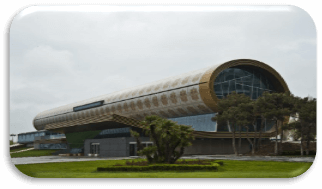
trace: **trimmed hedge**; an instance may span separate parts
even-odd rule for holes
[[[144,166],[115,166],[103,167],[99,167],[98,166],[97,171],[129,171],[133,172],[148,171],[194,171],[198,170],[217,171],[220,165],[216,163],[211,164],[213,165],[192,165],[172,164],[159,164]]]
[[[223,162],[221,161],[217,161],[205,159],[201,160],[200,159],[196,160],[187,160],[187,162],[184,158],[183,160],[179,160],[174,163],[175,164],[195,165],[210,165],[215,162],[216,163],[220,164],[218,165],[223,165]],[[145,160],[141,161],[133,161],[135,160],[129,161],[127,160],[125,164],[126,165],[120,164],[116,164],[113,166],[147,166],[149,165],[148,161]]]
[[[217,162],[213,162],[219,164],[221,166],[225,165],[224,164],[224,162],[222,161],[215,161]]]

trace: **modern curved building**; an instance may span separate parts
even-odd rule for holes
[[[97,146],[91,145],[95,140],[115,140],[122,137],[130,140],[134,143],[129,134],[129,129],[138,129],[139,123],[145,116],[152,115],[156,115],[174,120],[181,124],[191,125],[195,129],[194,133],[197,139],[224,139],[231,140],[231,134],[226,126],[219,126],[210,119],[217,113],[217,104],[218,100],[226,96],[232,92],[243,93],[255,100],[265,91],[276,92],[285,92],[289,91],[288,87],[283,78],[271,67],[264,63],[255,60],[245,59],[238,59],[195,71],[168,78],[140,86],[131,88],[105,95],[74,103],[59,107],[39,113],[34,119],[33,123],[36,130],[50,130],[56,132],[65,133],[67,140],[71,139],[69,143],[77,147],[78,151],[82,150],[87,154],[87,141],[89,145],[89,152],[94,152]],[[272,134],[272,124],[266,124],[264,137],[270,137]],[[194,146],[199,146],[194,144],[190,149],[191,154],[199,154],[204,152],[194,152]],[[132,148],[130,142],[126,142],[125,152],[127,147]],[[84,142],[78,142],[74,142],[80,137]],[[222,153],[229,152],[228,148],[227,150],[222,150]],[[106,155],[113,156],[112,152]],[[132,152],[126,152],[127,156]],[[101,143],[94,142],[99,144],[102,149]],[[105,155],[101,151],[100,155]],[[213,152],[206,152],[205,153],[210,154]],[[114,157],[119,155],[114,153]]]

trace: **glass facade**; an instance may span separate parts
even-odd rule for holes
[[[116,134],[130,133],[130,127],[126,127],[124,128],[120,128],[110,129],[102,130],[99,134],[99,135],[103,135]]]
[[[213,114],[207,114],[192,116],[183,117],[173,118],[169,118],[169,119],[178,123],[179,124],[191,126],[197,131],[216,131],[216,126],[217,126],[216,122],[212,121],[212,119],[211,118],[215,116],[215,113],[211,113]]]
[[[83,153],[84,152],[84,148],[72,148],[70,151],[70,153],[75,154],[79,153]]]
[[[145,133],[141,128],[131,127],[125,127],[123,128],[119,128],[107,129],[100,131],[100,133],[94,137],[92,138],[95,139],[113,138],[128,137],[132,137],[130,130],[135,131],[142,137],[149,137]]]
[[[67,144],[63,143],[60,143],[56,144],[39,144],[39,149],[67,149]]]
[[[33,143],[38,136],[38,140],[40,139],[39,137],[41,137],[45,139],[56,139],[63,138],[66,136],[63,134],[57,133],[53,133],[49,131],[37,131],[39,132],[26,133],[18,134],[18,143]]]
[[[103,100],[101,101],[96,102],[88,104],[87,104],[80,106],[74,107],[73,110],[74,112],[83,110],[92,108],[100,106],[102,106],[104,101]]]
[[[271,83],[263,73],[261,69],[257,68],[241,67],[233,67],[223,70],[217,77],[214,83],[214,88],[217,98],[221,99],[234,91],[237,93],[243,93],[246,95],[251,97],[251,99],[257,99],[265,91],[271,92],[276,91]]]
[[[266,132],[270,130],[275,125],[275,121],[266,119],[264,122],[264,125],[262,129],[262,132]],[[221,132],[225,131],[226,132],[230,132],[228,125],[224,124],[226,125],[219,125],[217,129],[217,131]],[[257,118],[256,128],[257,132],[260,130],[261,126],[261,117]],[[248,130],[250,132],[254,132],[254,126],[252,125],[248,125]],[[246,132],[247,130],[245,127],[242,127],[241,130],[242,132]],[[239,126],[235,126],[235,131],[239,131]]]
[[[28,133],[18,134],[18,143],[30,143],[34,141],[35,139],[35,137],[41,136],[45,136],[46,134],[46,132],[44,131],[39,131],[41,132]]]

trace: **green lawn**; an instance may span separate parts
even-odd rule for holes
[[[14,152],[27,149],[32,148],[30,147],[20,147],[22,148],[18,148],[16,149],[10,150],[10,152]]]
[[[158,172],[153,171],[145,172],[96,172],[96,167],[104,167],[118,163],[125,163],[126,160],[101,160],[97,161],[76,162],[54,163],[38,164],[16,165],[16,166],[21,172],[31,177],[46,178],[288,178],[300,175],[310,168],[312,163],[286,162],[275,162],[253,161],[243,161],[223,160],[224,166],[219,167],[218,172],[197,171],[195,172],[174,172],[176,171]]]
[[[21,157],[30,157],[45,156],[49,156],[53,154],[51,153],[58,151],[56,150],[29,150],[31,151],[27,151],[15,153],[10,154],[12,158]]]

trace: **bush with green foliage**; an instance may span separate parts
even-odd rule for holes
[[[182,159],[184,160],[179,160],[174,163],[175,164],[195,165],[212,165],[214,163],[218,163],[219,165],[223,165],[223,163],[222,161],[206,160],[199,160],[201,159],[195,160],[188,160]],[[133,161],[135,160],[129,161],[127,160],[124,165],[122,164],[116,164],[113,166],[146,166],[151,165],[148,161],[142,160],[144,161]]]
[[[129,171],[133,172],[150,171],[195,171],[200,170],[213,171],[217,171],[219,166],[221,166],[217,163],[213,163],[212,165],[195,165],[175,164],[157,164],[145,166],[116,166],[102,167],[98,167],[97,170],[98,172],[103,171]]]
[[[140,138],[138,133],[132,130],[131,135],[135,137],[137,141],[138,153],[142,155],[146,156],[149,163],[168,163],[173,164],[183,155],[185,147],[192,145],[191,142],[194,138],[192,133],[194,129],[190,126],[180,125],[173,121],[156,116],[145,116],[145,120],[140,123],[143,125],[142,129],[144,130],[145,134],[149,136],[151,141],[153,141],[154,145],[147,147],[143,149]]]

